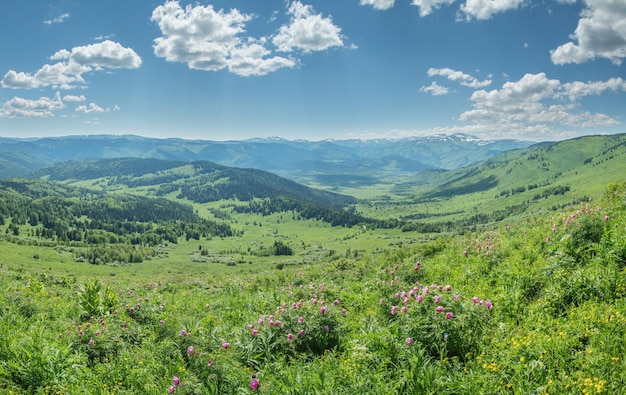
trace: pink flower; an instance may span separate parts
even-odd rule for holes
[[[250,383],[250,387],[252,391],[257,391],[257,390],[259,386],[259,381],[254,374]]]
[[[438,313],[443,313],[445,310],[443,306],[440,305],[436,307],[435,310]]]
[[[289,333],[287,336],[288,340],[291,341],[293,340],[294,336],[292,333]]]
[[[168,393],[171,394],[175,392],[175,388],[173,385],[168,388]]]
[[[337,298],[334,302],[334,304],[338,306],[339,304],[340,306],[340,302]]]
[[[343,307],[341,311],[342,315],[344,315],[345,316],[347,312],[348,311],[344,308]]]
[[[327,309],[324,305],[323,307],[320,308],[320,312],[323,316],[326,313]]]
[[[395,306],[391,306],[391,314],[394,315],[398,312],[397,311],[398,307],[394,305]]]
[[[307,332],[303,329],[299,331],[299,335],[301,336],[304,336],[306,333]]]
[[[298,319],[298,323],[303,323],[304,319],[302,316],[299,316]]]
[[[89,346],[92,346],[94,343],[93,339],[90,339],[88,343]]]
[[[476,296],[475,295],[472,299],[473,303],[478,304],[479,302],[479,298]]]
[[[190,356],[193,355],[195,350],[193,346],[189,346],[187,349],[187,353],[189,357]]]
[[[439,303],[440,301],[440,296],[437,295],[433,297],[433,301],[436,303]]]
[[[173,376],[172,382],[173,386],[178,386],[180,384],[180,380],[179,377],[175,376]]]
[[[446,318],[449,320],[453,318],[454,316],[455,315],[451,312],[447,312],[449,313],[446,313]]]
[[[209,367],[213,366],[213,362],[214,363],[212,358],[209,358],[207,365]]]
[[[448,292],[452,290],[452,286],[451,285],[447,285],[444,287],[445,291],[449,291]]]
[[[402,313],[406,313],[405,314],[407,313],[407,308],[408,307],[404,306],[401,308]]]
[[[424,300],[423,299],[422,295],[418,295],[416,298],[416,300],[419,304],[420,303]]]
[[[187,334],[186,329],[185,331],[184,329],[180,331],[180,336],[183,337],[188,336],[188,332]]]
[[[230,347],[230,343],[228,342],[223,342],[222,344],[222,348],[224,349],[228,349]]]
[[[485,302],[487,309],[491,310],[493,307],[492,302],[491,304],[490,300],[488,300]]]
[[[413,339],[409,337],[410,338],[406,338],[406,341],[405,341],[407,345],[412,345],[413,343]]]

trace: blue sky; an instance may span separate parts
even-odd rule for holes
[[[131,134],[164,138],[223,140],[273,136],[294,139],[394,138],[440,134],[466,133],[485,138],[513,138],[538,141],[559,140],[590,134],[626,132],[626,0],[306,0],[138,1],[22,0],[4,2],[0,16],[0,137],[30,137],[99,134]]]

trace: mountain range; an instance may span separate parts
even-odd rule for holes
[[[328,185],[334,182],[371,183],[377,179],[417,173],[427,170],[442,169],[456,169],[480,162],[506,151],[528,147],[534,142],[507,139],[503,140],[485,140],[464,134],[453,134],[399,139],[345,140],[325,140],[321,141],[289,140],[278,138],[262,138],[233,141],[189,140],[173,138],[161,139],[127,135],[94,135],[36,138],[0,138],[0,178],[23,176],[42,168],[62,161],[88,159],[137,158],[161,159],[184,162],[210,161],[226,166],[265,170],[296,180],[313,182],[321,180]]]

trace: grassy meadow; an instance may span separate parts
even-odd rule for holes
[[[294,221],[284,215],[232,217],[233,226],[249,226],[242,236],[220,239],[183,241],[169,246],[164,256],[137,264],[114,266],[75,262],[71,252],[62,248],[31,246],[6,236],[0,243],[0,392],[8,394],[325,394],[580,394],[625,393],[626,384],[626,185],[611,183],[594,199],[555,211],[484,226],[481,230],[430,237],[411,232],[333,227],[316,221]],[[281,232],[295,250],[294,257],[261,257],[249,251],[278,238]],[[201,248],[210,249],[208,261],[193,260]],[[219,259],[240,258],[233,266]],[[319,255],[306,263],[307,252]]]

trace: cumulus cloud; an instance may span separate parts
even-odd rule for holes
[[[379,10],[386,10],[392,8],[394,5],[395,0],[360,0],[360,5],[371,5],[374,9]]]
[[[90,103],[88,106],[84,105],[82,105],[78,106],[75,110],[76,112],[87,113],[101,113],[105,112],[105,109],[101,107],[94,103]]]
[[[255,17],[250,14],[241,13],[237,8],[226,12],[221,9],[217,11],[212,6],[190,5],[183,9],[177,1],[169,1],[153,10],[151,20],[158,25],[163,35],[155,39],[153,47],[155,55],[168,61],[186,63],[190,69],[213,71],[225,69],[242,76],[263,75],[283,67],[293,67],[296,63],[294,59],[277,56],[270,56],[272,52],[265,48],[266,38],[257,39],[250,37],[244,40],[239,36],[245,32],[245,24]]]
[[[525,3],[526,0],[466,0],[466,2],[460,6],[460,12],[465,13],[465,18],[469,20],[473,18],[480,20],[490,19],[495,14],[518,8]]]
[[[28,99],[17,97],[15,97],[5,102],[0,112],[0,117],[16,118],[17,117],[50,117],[54,116],[54,111],[59,110],[65,107],[65,106],[58,91],[53,98],[47,97],[41,97],[38,99]]]
[[[547,132],[563,126],[577,128],[615,126],[621,122],[606,114],[583,111],[578,111],[577,99],[590,94],[600,94],[607,90],[619,90],[626,91],[626,86],[621,78],[617,78],[606,81],[561,83],[558,79],[548,79],[544,72],[536,74],[527,74],[518,81],[504,83],[500,89],[488,91],[482,90],[475,91],[470,99],[473,103],[473,109],[466,111],[460,115],[459,120],[470,122],[485,130],[516,132],[533,130],[536,134],[540,129]]]
[[[50,64],[46,64],[33,74],[8,70],[1,82],[3,87],[17,89],[29,89],[47,87],[52,87],[56,89],[71,89],[85,84],[82,74],[96,70],[125,68],[130,69],[138,68],[141,64],[141,59],[132,49],[124,47],[118,43],[107,40],[102,42],[85,46],[76,47],[71,50],[63,49],[56,52],[48,59],[61,62]]]
[[[426,16],[430,14],[435,10],[439,8],[443,5],[450,5],[457,0],[412,0],[411,4],[417,6],[419,9],[419,13],[421,17]]]
[[[300,1],[294,1],[289,7],[288,12],[291,16],[290,24],[281,26],[278,33],[273,39],[273,44],[277,47],[279,51],[288,52],[298,49],[307,52],[318,51],[325,50],[332,47],[343,47],[344,45],[341,33],[341,28],[335,25],[330,17],[323,17],[322,14],[316,14],[311,5],[303,5]]]
[[[573,41],[563,44],[551,51],[551,59],[554,64],[560,65],[570,63],[582,63],[597,57],[602,57],[610,60],[618,66],[626,56],[626,2],[618,0],[585,0],[586,7],[582,12],[576,29],[572,36]]]
[[[484,87],[490,85],[492,81],[489,79],[481,81],[470,75],[460,71],[455,70],[448,68],[430,68],[427,72],[430,77],[437,76],[442,76],[452,81],[458,82],[461,85],[468,87],[475,88]]]
[[[86,97],[83,95],[75,96],[77,95],[65,95],[63,98],[64,101],[73,102],[81,102],[86,100]]]
[[[434,96],[438,96],[445,95],[449,93],[449,89],[446,87],[441,86],[437,84],[437,83],[433,81],[430,86],[423,86],[418,90],[421,92],[429,93],[433,95]]]

